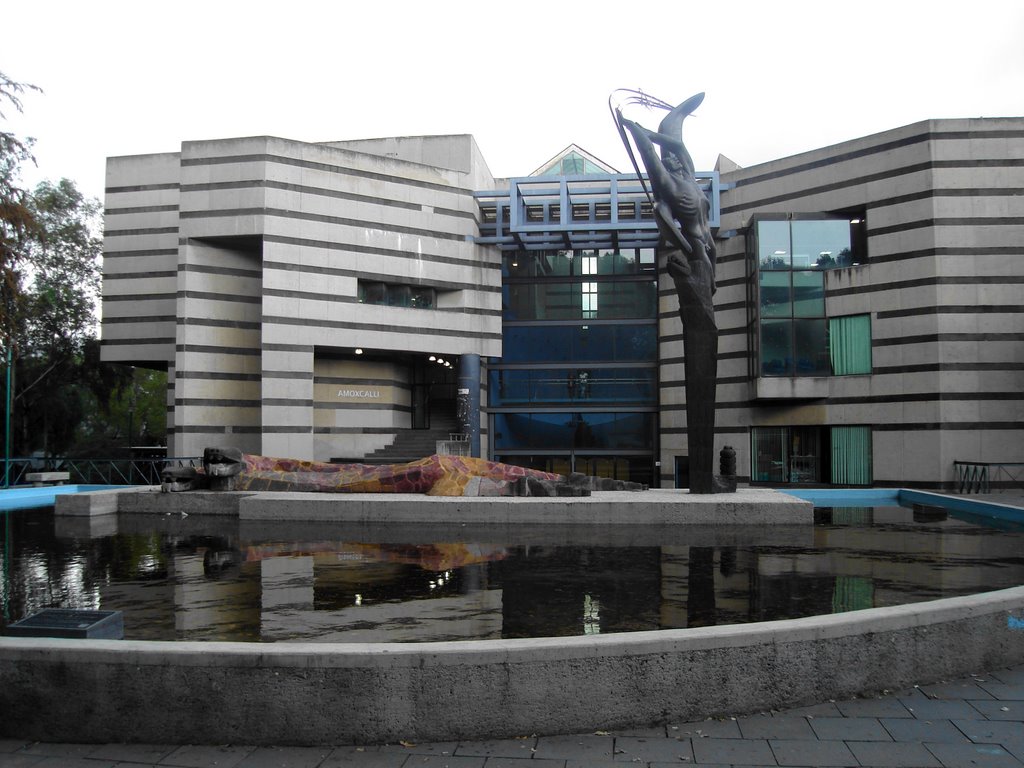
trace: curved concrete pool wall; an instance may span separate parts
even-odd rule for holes
[[[802,705],[1024,662],[1024,586],[994,593],[821,617],[745,625],[600,636],[406,645],[186,643],[0,639],[0,732],[12,737],[77,742],[332,744],[485,738],[612,729]]]
[[[0,735],[77,742],[330,744],[483,738],[632,727],[807,704],[1024,662],[1024,587],[972,596],[781,622],[584,637],[417,644],[308,644],[178,643],[0,638]],[[231,505],[193,497],[190,514],[233,514],[258,521],[273,511],[238,494]],[[176,501],[164,494],[127,494],[133,511],[165,515]],[[67,496],[68,514],[90,514],[123,506],[105,495],[90,503]],[[302,515],[326,520],[322,503],[301,505]],[[616,522],[663,517],[654,508]],[[752,522],[737,510],[718,510],[735,521]],[[493,520],[494,508],[465,512]],[[365,520],[366,510],[352,510],[353,518]],[[583,516],[591,523],[603,519],[603,514]]]

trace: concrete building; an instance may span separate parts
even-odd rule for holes
[[[322,460],[388,461],[423,455],[451,432],[468,434],[472,452],[512,463],[686,487],[687,478],[682,333],[672,281],[655,262],[656,230],[647,200],[633,175],[621,174],[577,147],[569,147],[527,177],[494,180],[470,135],[309,144],[268,137],[184,143],[180,153],[113,158],[108,160],[103,309],[103,359],[169,370],[169,455],[197,455],[207,445],[234,444],[245,451]],[[770,484],[949,486],[956,461],[1024,463],[1024,118],[927,121],[745,169],[724,159],[704,177],[719,241],[717,312],[720,334],[716,448],[735,447],[741,479]]]

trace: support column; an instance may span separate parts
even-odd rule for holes
[[[468,436],[470,457],[481,457],[480,419],[480,396],[481,392],[480,381],[481,364],[479,354],[462,354],[459,359],[457,382],[457,414],[460,430]]]

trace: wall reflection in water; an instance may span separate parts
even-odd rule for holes
[[[934,509],[847,508],[818,510],[816,526],[684,528],[534,526],[531,531],[501,527],[389,526],[243,523],[225,518],[121,516],[82,521],[55,518],[50,508],[3,513],[2,601],[4,626],[47,606],[123,610],[127,639],[182,640],[392,642],[559,636],[707,626],[789,618],[892,605],[1024,584],[1024,531],[991,529]]]

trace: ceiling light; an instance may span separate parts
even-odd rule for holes
[[[432,362],[436,361],[436,356],[434,355],[430,355],[428,359],[428,360]]]
[[[355,350],[355,354],[358,355],[362,355],[363,353],[363,349],[359,348],[356,348]]]

